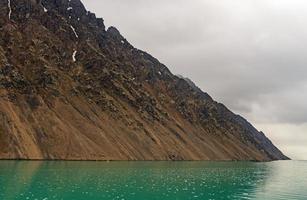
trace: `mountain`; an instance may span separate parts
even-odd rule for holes
[[[52,159],[75,160],[245,160],[266,161],[287,159],[262,132],[257,131],[252,125],[243,118],[233,113],[223,105],[213,100],[208,94],[203,92],[190,81],[173,75],[168,68],[146,52],[134,48],[120,33],[115,27],[105,28],[104,21],[85,9],[82,3],[78,0],[0,0],[0,159]]]

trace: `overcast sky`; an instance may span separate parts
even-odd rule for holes
[[[85,6],[99,17],[103,17],[107,26],[116,26],[125,38],[136,47],[146,51],[168,66],[173,73],[189,77],[201,88],[218,101],[222,102],[235,112],[242,115],[250,121],[260,130],[264,131],[284,153],[294,159],[307,159],[307,0],[195,0],[191,1],[183,0],[83,0]]]

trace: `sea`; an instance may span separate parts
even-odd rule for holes
[[[119,162],[94,162],[62,161],[0,161],[0,200],[198,200],[244,200],[248,199],[255,200],[307,200],[307,161],[280,161],[263,163],[253,162],[134,162],[123,161]]]

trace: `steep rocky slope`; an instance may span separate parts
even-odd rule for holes
[[[87,11],[79,0],[0,0],[0,159],[55,159],[90,160],[265,160],[288,159],[271,142],[263,133],[258,131],[244,119],[228,110],[225,106],[215,101],[189,81],[173,75],[164,65],[147,53],[135,48],[112,26],[106,30],[102,19]]]

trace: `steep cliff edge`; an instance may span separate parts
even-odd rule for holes
[[[265,161],[287,159],[262,132],[258,132],[253,126],[240,116],[234,114],[223,105],[216,102],[207,94],[203,92],[189,81],[174,75],[164,65],[147,53],[135,48],[112,26],[106,30],[102,19],[87,11],[79,0],[0,0],[0,159],[56,159],[79,160],[252,160]]]

